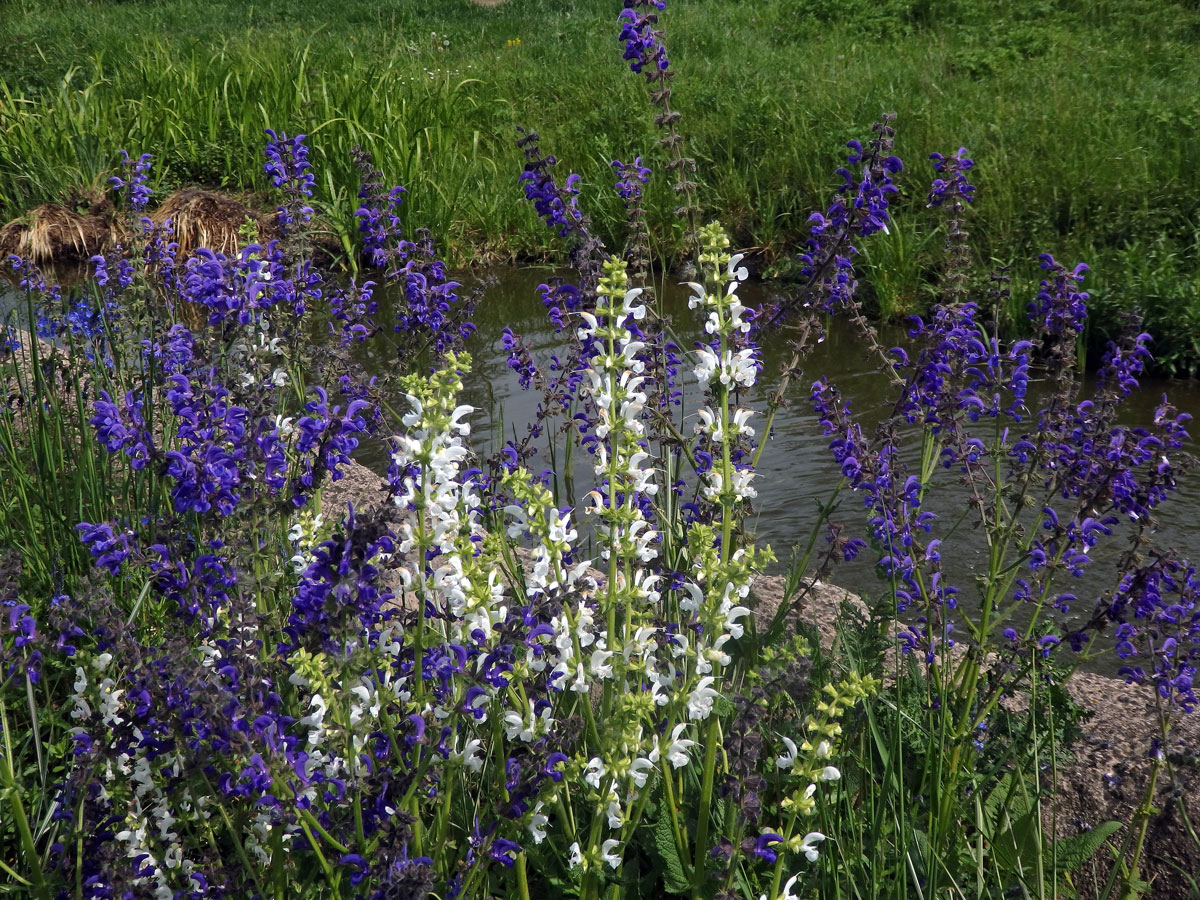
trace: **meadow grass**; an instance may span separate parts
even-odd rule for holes
[[[807,232],[807,217],[830,193],[843,141],[864,135],[881,110],[897,111],[905,229],[867,260],[868,297],[886,318],[924,309],[931,289],[916,273],[941,242],[932,219],[914,213],[925,205],[929,153],[966,145],[978,163],[978,201],[969,225],[977,259],[1017,264],[1016,275],[1034,278],[1037,252],[1092,263],[1094,306],[1102,331],[1120,310],[1141,303],[1163,340],[1155,356],[1169,373],[1195,369],[1198,339],[1173,327],[1200,319],[1194,278],[1200,175],[1193,150],[1200,81],[1200,13],[1193,4],[1128,0],[1008,3],[955,0],[767,0],[752,4],[694,0],[672,4],[662,19],[678,80],[674,104],[698,166],[704,208],[727,223],[739,245],[759,249],[765,264],[783,261]],[[487,9],[464,0],[389,4],[350,0],[338,4],[96,0],[56,4],[13,0],[0,27],[0,217],[7,218],[80,187],[101,185],[114,166],[116,148],[155,149],[157,191],[196,183],[250,193],[266,189],[259,151],[264,127],[307,133],[322,181],[317,190],[333,235],[346,249],[353,245],[354,144],[370,150],[387,177],[409,187],[405,225],[432,228],[457,264],[545,254],[544,244],[515,179],[522,161],[513,141],[518,123],[540,131],[547,150],[583,176],[583,200],[602,238],[619,244],[624,216],[611,188],[610,160],[643,155],[659,174],[648,193],[649,223],[664,259],[677,257],[681,235],[653,126],[638,114],[645,94],[615,54],[617,2],[515,0]],[[882,283],[883,254],[892,282]]]

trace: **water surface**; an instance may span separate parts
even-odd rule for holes
[[[784,561],[797,544],[804,545],[819,519],[818,510],[842,479],[808,399],[811,383],[819,378],[837,386],[870,437],[875,425],[891,412],[894,394],[856,330],[842,318],[826,322],[826,336],[805,361],[802,375],[794,378],[760,460],[756,499],[748,527]],[[539,365],[558,351],[565,360],[568,334],[557,334],[542,305],[538,286],[556,274],[549,269],[514,269],[459,275],[465,287],[480,285],[480,301],[472,318],[479,328],[467,346],[474,360],[462,400],[477,408],[471,419],[474,446],[483,458],[497,450],[505,438],[522,437],[536,414],[541,394],[522,389],[500,345],[505,326],[519,334]],[[941,470],[925,496],[924,508],[939,515],[934,536],[943,538],[943,564],[966,609],[978,599],[975,577],[986,569],[986,543],[970,512],[967,490],[954,473]],[[1190,559],[1200,559],[1200,472],[1182,477],[1177,490],[1157,513],[1156,546],[1176,548]],[[1058,582],[1058,589],[1078,596],[1073,617],[1085,616],[1102,593],[1114,584],[1119,557],[1129,545],[1129,529],[1104,540],[1092,554],[1093,562],[1083,579]],[[1200,382],[1142,379],[1142,387],[1122,405],[1121,424],[1148,425],[1164,392],[1179,409],[1200,419]],[[590,455],[576,449],[568,480],[562,452],[564,435],[541,437],[531,468],[556,470],[555,488],[564,506],[586,493],[594,483]],[[670,317],[681,346],[687,348],[701,331],[699,314],[687,309],[687,289],[669,280],[658,289],[662,311]],[[770,337],[763,346],[764,369],[748,403],[761,412],[774,388],[787,351],[785,335]],[[875,573],[869,551],[852,563],[839,565],[831,580],[861,595],[876,595],[888,588]],[[848,537],[864,536],[866,515],[859,495],[843,490],[834,519],[846,525]],[[701,393],[685,365],[684,404],[674,412],[677,425],[683,434],[691,434]],[[356,348],[367,371],[378,374],[395,370],[395,362],[384,347]],[[747,306],[756,306],[786,288],[754,282],[744,285],[740,295]],[[388,462],[383,443],[364,444],[357,458],[381,472]],[[902,345],[908,340],[903,328],[884,328],[883,346]],[[0,288],[0,311],[6,313],[19,303],[21,294]],[[918,441],[908,440],[903,455],[911,467],[917,463]],[[380,288],[380,322],[388,321],[388,290]],[[762,415],[753,418],[761,438]]]
[[[826,338],[805,361],[803,375],[794,379],[760,461],[757,498],[749,525],[761,543],[769,543],[784,560],[794,545],[805,542],[819,518],[818,509],[842,478],[807,398],[812,382],[819,378],[834,383],[859,417],[866,435],[892,409],[893,391],[853,326],[841,318],[827,322]],[[547,269],[514,269],[491,273],[473,319],[479,327],[469,345],[475,363],[466,383],[464,401],[478,408],[472,419],[475,444],[484,455],[497,449],[502,423],[507,436],[522,435],[537,411],[540,394],[522,389],[500,346],[501,331],[508,326],[521,336],[539,364],[564,347],[567,334],[556,334],[543,309],[537,286],[555,274]],[[940,470],[925,499],[925,508],[940,516],[933,536],[944,537],[958,523],[943,547],[943,563],[966,608],[978,596],[974,578],[987,568],[986,544],[969,511],[967,490],[953,472]],[[1200,560],[1200,474],[1183,477],[1175,494],[1160,509],[1156,542],[1160,547],[1175,547],[1191,558]],[[1057,581],[1058,589],[1077,595],[1072,617],[1085,616],[1101,592],[1113,585],[1117,559],[1128,546],[1129,532],[1118,532],[1098,545],[1086,577]],[[1140,389],[1125,402],[1120,419],[1121,424],[1149,424],[1164,392],[1180,410],[1200,418],[1200,386],[1194,382],[1164,381],[1145,378]],[[697,315],[686,308],[687,289],[669,282],[661,292],[663,312],[671,317],[681,345],[687,347],[701,331]],[[858,593],[875,595],[887,587],[876,575],[868,552],[859,561],[839,566],[831,580]],[[776,336],[763,346],[765,367],[749,400],[760,411],[775,386],[786,349],[786,338]],[[865,517],[860,496],[844,490],[835,519],[845,524],[849,536],[864,536]],[[573,463],[576,497],[586,493],[593,481],[590,456],[576,451]],[[690,435],[700,394],[693,380],[686,385],[680,430]],[[744,304],[753,307],[781,289],[762,283],[748,283],[741,292]],[[561,448],[552,460],[544,437],[532,468],[562,468]],[[884,347],[907,342],[904,328],[884,328]],[[906,446],[905,459],[915,467],[918,444],[911,439]],[[385,458],[377,450],[363,461],[381,467]],[[567,499],[561,477],[558,484],[564,503]],[[1083,388],[1086,396],[1094,385],[1088,379]]]

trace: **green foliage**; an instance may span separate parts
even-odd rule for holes
[[[660,814],[653,826],[653,849],[661,869],[662,888],[666,893],[677,895],[686,894],[690,888],[690,882],[683,862],[680,857],[668,815]]]
[[[1109,822],[1084,834],[1054,841],[1047,832],[1045,801],[1054,794],[1056,767],[1067,762],[1083,713],[1061,686],[1022,692],[1026,705],[1020,712],[1000,707],[989,717],[987,729],[958,734],[953,712],[965,692],[977,689],[954,679],[969,671],[948,664],[927,669],[911,655],[900,655],[886,631],[892,615],[884,606],[871,611],[845,603],[841,609],[833,647],[813,657],[814,677],[842,664],[861,666],[873,660],[885,683],[877,699],[847,721],[841,788],[835,800],[822,809],[822,828],[840,836],[822,857],[816,896],[823,898],[861,898],[933,896],[988,898],[1015,896],[1075,896],[1070,877],[1083,868],[1122,826]],[[1021,683],[1030,685],[1040,678],[1041,661]],[[973,702],[982,702],[993,687],[980,684]]]
[[[918,226],[911,223],[895,223],[886,234],[879,235],[872,240],[863,255],[865,270],[879,319],[896,320],[921,312],[929,307],[936,284],[929,279],[931,252],[941,240],[940,233],[922,233]]]
[[[1094,314],[1097,320],[1094,338],[1098,338],[1114,329],[1122,313],[1137,309],[1145,316],[1147,329],[1155,339],[1151,347],[1157,369],[1167,375],[1193,378],[1200,374],[1200,231],[1187,242],[1174,243],[1164,236],[1135,240],[1115,252],[1111,271],[1099,274],[1096,280]]]
[[[1083,833],[1060,839],[1055,843],[1056,869],[1064,876],[1080,871],[1123,826],[1120,822],[1108,821]]]

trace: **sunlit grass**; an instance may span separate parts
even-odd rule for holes
[[[24,0],[12,3],[0,28],[0,217],[9,218],[78,187],[101,184],[113,166],[115,147],[155,148],[159,191],[195,183],[250,193],[266,189],[258,152],[264,127],[307,132],[322,179],[318,197],[328,210],[351,210],[356,182],[348,150],[360,143],[409,190],[404,224],[435,230],[457,263],[545,254],[541,238],[516,182],[522,159],[512,142],[519,123],[538,130],[565,167],[583,174],[583,199],[606,240],[619,241],[620,206],[608,189],[611,159],[644,155],[659,174],[648,193],[649,222],[667,258],[679,252],[671,195],[651,124],[638,114],[645,94],[618,60],[614,3],[516,0],[491,8],[450,1],[389,6],[352,0],[329,6],[309,3],[73,2],[54,7]],[[1034,258],[1044,250],[1108,273],[1100,309],[1114,311],[1141,302],[1145,286],[1112,268],[1131,248],[1152,243],[1177,256],[1191,246],[1200,203],[1200,168],[1192,164],[1200,78],[1200,12],[1183,4],[1165,10],[1138,0],[1033,4],[926,2],[849,3],[699,0],[671,4],[662,20],[678,77],[675,94],[708,213],[727,222],[740,245],[760,249],[766,262],[786,260],[832,187],[842,141],[861,135],[884,108],[898,112],[897,151],[907,164],[900,207],[909,206],[911,247],[933,238],[920,234],[930,151],[950,152],[947,135],[967,146],[977,161],[978,201],[969,226],[978,260],[1018,261],[1017,275],[1035,276]],[[866,278],[883,313],[907,311],[910,298]],[[350,246],[354,222],[342,211],[326,220],[337,244]]]

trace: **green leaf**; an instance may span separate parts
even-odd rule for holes
[[[663,890],[671,894],[687,894],[690,890],[690,883],[676,846],[669,813],[664,810],[664,814],[659,816],[654,829],[654,848],[663,868]]]
[[[1057,840],[1054,845],[1055,869],[1061,873],[1065,874],[1077,871],[1094,856],[1109,838],[1122,827],[1122,823],[1115,821],[1108,821],[1086,832]]]
[[[723,721],[725,721],[732,718],[736,712],[736,708],[730,700],[723,695],[719,695],[714,701],[713,710],[713,714]]]
[[[1010,773],[1003,777],[984,803],[985,833],[993,856],[1004,872],[1019,872],[1021,860],[1036,858],[1042,852],[1041,827],[1038,809],[1030,803],[1023,779]]]

